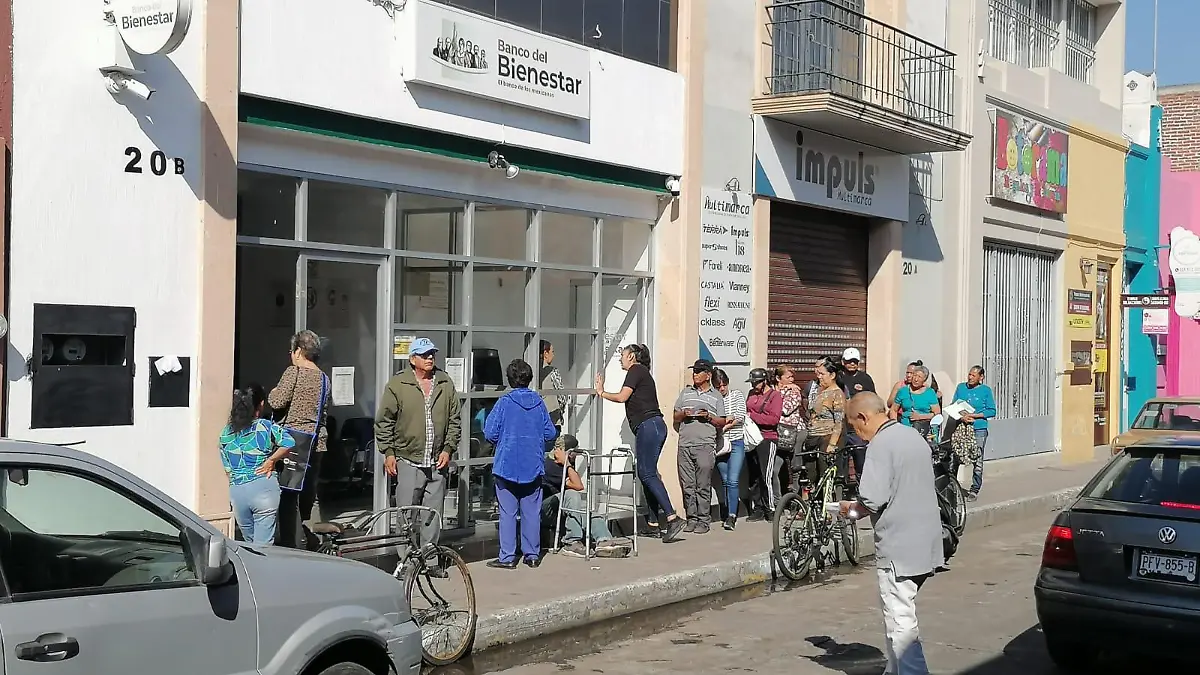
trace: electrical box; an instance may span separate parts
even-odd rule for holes
[[[31,428],[66,428],[133,425],[134,353],[135,309],[126,307],[34,304],[34,330],[30,371],[32,382]]]

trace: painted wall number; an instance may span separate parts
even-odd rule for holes
[[[902,274],[906,276],[909,275],[915,275],[917,272],[917,263],[909,261],[904,261],[902,265]]]
[[[176,175],[183,175],[185,171],[185,162],[183,158],[169,158],[161,150],[155,150],[149,154],[149,171],[156,176],[162,176],[167,174],[169,169]],[[125,156],[129,158],[124,170],[126,173],[139,174],[144,173],[143,165],[143,151],[137,147],[131,146],[125,149]]]

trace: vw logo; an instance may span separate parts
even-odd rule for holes
[[[1176,540],[1177,534],[1175,529],[1171,527],[1164,527],[1158,531],[1158,539],[1164,544],[1172,544]]]

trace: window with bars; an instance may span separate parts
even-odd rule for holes
[[[1086,0],[989,0],[989,54],[994,58],[1028,68],[1052,67],[1074,78],[1092,84],[1097,34],[1096,8]]]

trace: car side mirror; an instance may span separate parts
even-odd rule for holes
[[[218,586],[227,583],[233,576],[234,568],[228,554],[227,541],[224,536],[198,532],[188,529],[185,535],[187,552],[194,572],[201,583],[207,586]]]

